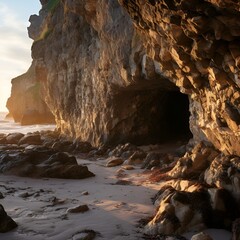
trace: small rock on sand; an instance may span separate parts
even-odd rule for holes
[[[85,191],[80,194],[84,195],[89,195],[89,192],[87,191]]]
[[[124,165],[123,167],[122,165],[122,169],[127,170],[134,170],[135,168],[131,165]]]
[[[89,211],[89,207],[86,205],[81,205],[71,208],[70,207],[67,211],[67,213],[83,213]]]
[[[108,167],[112,167],[117,166],[123,164],[124,160],[121,158],[113,157],[111,157],[107,159],[107,163],[106,166]]]
[[[207,233],[201,232],[192,236],[191,240],[213,240],[211,236],[210,237]]]

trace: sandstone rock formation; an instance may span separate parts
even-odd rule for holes
[[[7,102],[7,107],[9,111],[15,122],[19,122],[23,125],[27,125],[43,123],[55,123],[54,117],[47,106],[42,96],[42,88],[41,84],[36,77],[36,70],[34,64],[33,64],[26,73],[13,79],[12,80],[12,86],[11,95]]]

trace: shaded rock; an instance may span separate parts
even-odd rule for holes
[[[76,158],[74,156],[70,156],[67,154],[62,152],[58,152],[54,154],[49,157],[49,159],[47,159],[44,163],[44,164],[48,165],[52,166],[50,165],[66,164],[77,164]]]
[[[19,193],[18,196],[18,197],[22,198],[26,198],[31,196],[34,195],[27,192],[21,192],[23,193]]]
[[[152,220],[145,226],[146,233],[154,235],[157,234],[163,234],[168,235],[174,233],[182,233],[190,231],[198,231],[207,228],[219,228],[230,229],[233,221],[239,214],[238,205],[229,192],[222,189],[216,189],[208,190],[201,186],[195,187],[188,186],[185,191],[177,190],[172,187],[166,185],[154,200],[155,204],[158,208],[157,212]]]
[[[128,164],[132,165],[137,164],[141,164],[145,158],[146,157],[146,153],[142,151],[138,150],[134,152],[129,158],[127,162]]]
[[[7,135],[6,140],[8,144],[18,144],[19,140],[24,137],[24,134],[20,133],[11,133]]]
[[[15,221],[10,217],[7,214],[4,209],[2,205],[0,203],[0,233],[4,233],[12,230],[13,229],[17,227],[17,225]]]
[[[47,169],[45,167],[45,172],[41,173],[41,169],[38,170],[40,176],[43,177],[57,178],[70,179],[82,179],[95,176],[93,173],[88,170],[87,166],[75,165],[69,165],[67,164],[63,165],[59,164]]]
[[[124,170],[124,169],[121,168],[116,171],[116,176],[119,178],[125,177],[127,175]]]
[[[123,164],[124,160],[122,158],[114,157],[109,157],[107,160],[106,167],[113,167]]]
[[[0,144],[7,144],[6,135],[5,134],[1,134],[0,137]]]
[[[153,152],[149,153],[148,153],[142,164],[142,168],[145,168],[150,169],[155,166],[158,166],[160,163],[160,159],[162,156],[162,154]]]
[[[4,197],[4,196],[0,191],[0,199],[3,199]]]
[[[240,220],[239,218],[237,219],[233,222],[232,229],[232,240],[239,240],[240,238]]]
[[[19,141],[18,144],[21,145],[25,144],[32,145],[40,145],[42,144],[41,135],[38,133],[29,133],[31,134],[27,134],[22,137]]]
[[[226,189],[231,192],[234,196],[238,198],[240,195],[240,177],[239,173],[240,167],[240,158],[236,156],[228,156],[218,155],[212,162],[209,168],[205,171],[204,178],[207,184],[218,187],[218,188],[222,188]]]
[[[71,208],[70,207],[67,211],[67,213],[83,213],[89,211],[89,207],[86,205],[81,205]]]
[[[213,240],[213,238],[209,235],[207,233],[201,232],[192,236],[191,240]]]
[[[117,180],[116,183],[112,184],[115,185],[124,185],[122,186],[127,185],[133,185],[133,182],[128,180]]]
[[[52,144],[52,148],[58,151],[70,152],[74,150],[74,146],[72,141],[64,140],[65,139],[60,139],[56,141],[55,141],[53,145]]]
[[[56,131],[41,131],[40,134],[41,134],[42,144],[47,147],[52,147],[52,146],[54,143],[55,142],[59,139],[59,133]]]
[[[76,139],[73,143],[75,148],[75,151],[83,153],[88,153],[93,150],[93,149],[92,145],[88,142],[84,142],[77,140]]]
[[[158,167],[163,168],[169,166],[169,165],[174,159],[175,158],[169,155],[170,154],[166,154],[155,152],[152,152],[148,153],[142,164],[141,168],[151,169],[155,167]]]
[[[168,171],[168,175],[175,178],[184,177],[184,178],[194,176],[199,177],[200,173],[204,171],[209,166],[212,161],[219,153],[215,150],[213,148],[207,147],[202,143],[200,143],[193,148],[192,151],[186,153],[183,157],[178,160],[173,169],[169,172]]]
[[[51,200],[52,206],[61,205],[66,203],[66,200],[64,199],[58,199],[57,197],[53,197]]]
[[[14,154],[9,154],[5,153],[0,156],[0,172],[7,174],[11,174],[19,176],[36,178],[43,177],[57,178],[76,179],[81,179],[91,177],[95,175],[87,169],[89,168],[85,166],[78,165],[76,158],[65,153],[58,153],[51,149],[46,148],[42,147],[38,147],[24,152],[21,151]]]

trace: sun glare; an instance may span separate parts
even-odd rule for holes
[[[4,0],[0,0],[0,65],[0,80],[1,84],[0,91],[0,112],[7,112],[6,102],[11,92],[11,79],[15,77],[24,73],[29,67],[31,63],[31,48],[32,40],[28,38],[27,27],[29,24],[28,20],[30,15],[38,12],[40,8],[39,0],[32,1],[28,0],[23,2],[16,0],[8,1]]]

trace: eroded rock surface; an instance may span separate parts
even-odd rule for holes
[[[240,154],[238,143],[239,139],[239,54],[238,50],[240,31],[240,27],[238,23],[239,13],[239,3],[231,1],[173,1],[123,1],[96,1],[61,1],[53,8],[49,8],[49,3],[45,2],[39,16],[32,17],[29,35],[35,40],[32,49],[33,60],[45,89],[47,103],[57,119],[57,124],[62,133],[72,137],[78,137],[95,145],[105,142],[120,142],[129,141],[141,143],[158,141],[180,135],[189,135],[188,116],[187,109],[174,115],[180,108],[181,103],[190,106],[190,128],[196,142],[204,140],[213,143],[216,148],[227,154]],[[177,94],[178,88],[183,93],[189,96],[189,102],[181,99]],[[180,125],[185,115],[185,125]],[[170,99],[175,99],[172,104]]]
[[[148,57],[140,35],[134,28],[131,19],[117,1],[60,1],[54,9],[50,10],[47,3],[43,5],[39,18],[32,18],[28,34],[35,40],[32,47],[32,55],[37,71],[41,76],[47,103],[56,118],[58,128],[68,136],[90,142],[95,146],[104,143],[112,143],[127,142],[142,143],[155,142],[169,138],[176,134],[181,135],[181,127],[174,129],[174,123],[171,127],[165,122],[174,122],[173,112],[177,118],[178,110],[170,112],[169,110],[176,100],[184,105],[183,110],[186,114],[186,126],[182,127],[187,129],[187,134],[191,135],[188,126],[188,97],[182,99],[177,87],[161,75],[156,62]],[[181,119],[175,124],[181,126]],[[40,30],[36,36],[36,29]],[[170,107],[168,101],[171,102]]]
[[[205,140],[214,144],[216,148],[227,154],[240,154],[239,141],[239,126],[240,122],[239,107],[239,101],[240,97],[239,88],[239,55],[240,27],[238,19],[240,15],[239,8],[239,4],[235,1],[203,1],[195,0],[167,1],[163,0],[157,1],[134,1],[120,0],[120,2],[127,10],[141,34],[141,38],[144,42],[145,49],[147,49],[147,56],[157,62],[160,70],[164,76],[170,79],[180,88],[182,92],[190,95],[190,107],[191,115],[190,120],[191,130],[196,141]]]
[[[173,162],[175,164],[170,164],[171,168],[160,174],[157,172],[153,172],[153,180],[163,180],[167,181],[153,200],[157,208],[155,216],[147,225],[145,229],[147,234],[164,234],[168,235],[172,232],[180,234],[189,231],[200,231],[207,228],[217,228],[231,230],[233,222],[239,217],[240,212],[239,199],[240,194],[239,187],[239,169],[238,165],[239,161],[238,157],[234,156],[226,156],[212,148],[208,147],[201,143],[188,152],[182,157]]]

